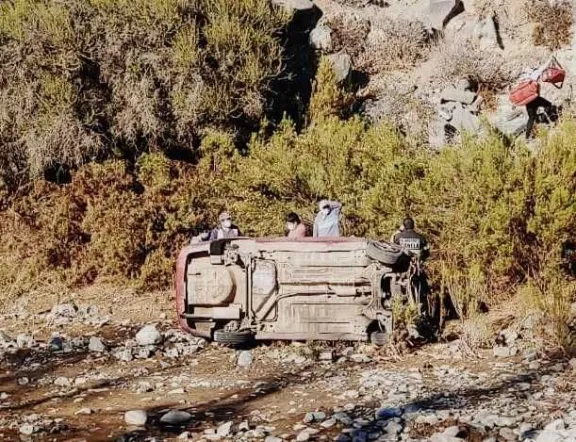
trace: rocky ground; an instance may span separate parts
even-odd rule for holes
[[[516,332],[502,333],[493,349],[480,350],[474,357],[463,357],[461,340],[426,345],[403,354],[361,343],[294,343],[290,344],[268,343],[241,350],[228,349],[184,334],[175,328],[170,312],[158,313],[170,308],[167,295],[150,309],[157,308],[157,320],[140,319],[118,305],[110,315],[91,305],[57,304],[48,311],[27,314],[21,306],[17,314],[4,314],[0,319],[0,438],[1,441],[108,441],[262,440],[267,442],[321,440],[348,442],[418,440],[455,442],[463,440],[534,440],[539,442],[576,440],[576,397],[574,368],[576,361],[531,350]]]

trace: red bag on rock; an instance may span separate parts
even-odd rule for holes
[[[553,57],[548,67],[542,72],[541,78],[542,82],[551,83],[555,85],[559,84],[561,85],[556,87],[561,88],[565,79],[566,75],[566,71],[562,67],[555,57]]]
[[[534,100],[539,96],[540,88],[538,82],[533,80],[528,80],[522,82],[518,84],[510,91],[509,98],[512,103],[517,106],[522,106],[527,104]]]

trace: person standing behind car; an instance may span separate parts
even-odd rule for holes
[[[241,236],[241,233],[238,227],[232,223],[232,218],[228,212],[222,212],[219,216],[219,226],[213,229],[210,235],[209,241],[213,241],[218,239],[233,238]]]
[[[426,238],[415,230],[415,224],[413,218],[405,218],[402,224],[404,228],[402,231],[395,235],[394,239],[394,243],[416,254],[421,260],[425,260],[429,255],[429,247]]]
[[[290,212],[286,217],[286,227],[288,231],[287,238],[294,239],[303,238],[307,236],[307,232],[306,227],[301,221],[300,217],[294,212]]]
[[[320,211],[316,216],[314,223],[313,232],[313,237],[340,237],[340,228],[339,224],[342,205],[340,202],[336,201],[322,200],[319,204]]]

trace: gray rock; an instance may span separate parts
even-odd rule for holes
[[[503,358],[512,356],[511,355],[511,349],[507,347],[499,346],[497,346],[493,348],[493,352],[494,356]]]
[[[453,436],[446,435],[442,433],[435,433],[430,437],[430,441],[433,442],[460,442],[464,441],[464,439]]]
[[[576,358],[572,358],[571,360],[570,358],[569,365],[572,369],[576,371]]]
[[[322,428],[326,428],[327,429],[333,427],[335,424],[336,426],[336,420],[335,418],[331,418],[322,422],[320,425]]]
[[[225,438],[231,435],[232,433],[233,422],[232,421],[228,421],[228,422],[221,424],[217,429],[216,434],[221,437]]]
[[[187,423],[192,419],[192,415],[187,412],[179,410],[171,410],[165,414],[160,418],[160,422],[163,424],[176,426],[183,425]]]
[[[561,431],[565,429],[566,428],[566,424],[564,420],[562,419],[557,419],[550,423],[545,426],[544,429],[546,431]]]
[[[429,25],[433,28],[441,31],[451,18],[452,18],[458,14],[456,13],[462,9],[462,4],[461,0],[429,0],[429,5],[427,10],[426,19]]]
[[[534,361],[537,357],[538,355],[536,350],[532,349],[528,349],[523,352],[523,358],[528,362]]]
[[[244,350],[246,351],[241,351],[238,355],[237,361],[237,365],[240,367],[248,367],[252,365],[253,361],[253,357],[251,351],[250,351]]]
[[[437,150],[443,147],[447,143],[446,136],[446,127],[447,125],[445,120],[439,117],[434,117],[430,122],[428,128],[428,142],[431,149]]]
[[[530,370],[538,370],[540,367],[540,363],[537,361],[533,361],[531,362],[530,362],[528,367],[529,367]]]
[[[515,441],[519,438],[518,437],[514,432],[513,430],[507,427],[504,427],[499,430],[499,434],[501,438],[507,441]]]
[[[101,353],[106,352],[107,348],[104,342],[101,338],[93,336],[90,338],[88,347],[89,351],[94,352]]]
[[[455,107],[450,124],[460,131],[464,131],[473,133],[477,133],[480,129],[480,122],[478,117],[474,115],[469,111],[461,105]]]
[[[148,345],[137,349],[135,356],[136,358],[141,359],[147,359],[153,356],[156,350],[156,347],[152,345]]]
[[[507,96],[498,96],[498,103],[496,112],[489,118],[490,123],[503,134],[509,136],[517,136],[526,130],[528,118],[524,107],[514,107],[509,101]]]
[[[133,358],[132,349],[127,347],[117,349],[114,353],[114,357],[120,361],[125,362],[129,362],[133,360]]]
[[[487,50],[501,49],[494,17],[490,16],[478,21],[475,25],[473,31],[473,38],[478,42],[480,49]]]
[[[476,93],[462,89],[458,89],[453,87],[447,87],[443,92],[441,96],[441,100],[451,102],[458,102],[466,105],[470,105],[475,101],[476,97]]]
[[[275,436],[267,436],[264,440],[264,442],[283,442],[283,439]]]
[[[311,436],[316,435],[320,431],[315,429],[309,428],[307,428],[303,430],[297,435],[296,440],[298,442],[304,442],[308,441],[311,437]]]
[[[555,431],[546,431],[546,430],[538,433],[535,442],[560,442],[564,440],[564,438],[562,435]]]
[[[352,64],[350,56],[344,52],[341,52],[328,56],[328,59],[332,65],[336,77],[336,81],[341,82],[347,79],[350,73]]]
[[[148,418],[146,410],[132,410],[126,412],[124,416],[124,420],[128,425],[137,426],[144,426],[146,423]]]
[[[332,351],[328,350],[320,352],[318,358],[321,361],[327,361],[331,362],[332,361],[334,356]]]
[[[329,52],[332,48],[332,44],[331,29],[327,26],[323,24],[319,24],[311,31],[310,36],[310,43],[313,48],[324,51]]]
[[[143,346],[156,345],[162,343],[162,335],[157,329],[155,325],[147,325],[140,330],[136,335],[135,338],[139,346]]]
[[[290,10],[296,10],[303,11],[310,10],[315,6],[311,0],[272,0],[272,3],[278,6],[283,7]]]

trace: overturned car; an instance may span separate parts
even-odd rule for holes
[[[177,313],[181,327],[192,334],[226,344],[237,345],[253,340],[370,340],[378,345],[384,343],[393,328],[392,302],[410,303],[421,310],[424,298],[417,284],[419,269],[417,257],[393,244],[357,238],[308,238],[299,240],[234,238],[187,246],[182,251],[177,262],[176,285]]]

